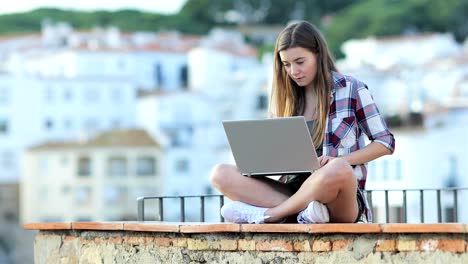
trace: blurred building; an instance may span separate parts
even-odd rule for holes
[[[358,40],[348,40],[341,46],[346,58],[338,62],[339,70],[359,78],[367,83],[384,114],[388,116],[395,115],[407,115],[412,112],[416,112],[429,114],[441,111],[448,108],[464,107],[468,106],[468,86],[466,82],[468,74],[468,50],[463,45],[456,42],[452,34],[431,33],[431,34],[375,38],[376,37]]]
[[[371,189],[432,188],[468,187],[467,177],[464,172],[468,171],[468,164],[461,162],[466,156],[467,143],[463,131],[468,130],[468,58],[467,40],[464,44],[457,43],[451,34],[435,34],[431,34],[350,40],[343,44],[342,49],[346,57],[337,63],[340,71],[358,78],[367,84],[382,113],[387,117],[396,117],[403,122],[395,124],[391,129],[396,138],[396,150],[392,156],[386,156],[370,163],[367,187]],[[425,209],[423,213],[426,222],[437,222],[437,193],[433,191],[425,194],[423,202],[418,192],[407,192],[408,222],[420,222],[420,204],[424,204]],[[454,219],[452,214],[455,210],[456,201],[452,192],[442,191],[440,195],[441,201],[442,221],[451,222],[455,221],[464,222],[468,221],[468,210],[458,204],[458,219]],[[403,197],[401,192],[389,192],[390,210],[395,218],[391,218],[393,222],[402,221],[403,209]],[[373,195],[376,221],[385,221],[385,203],[384,192]],[[459,201],[468,199],[468,191],[460,192],[456,195]],[[413,123],[415,119],[423,122]],[[423,118],[413,118],[418,115]]]
[[[37,201],[54,200],[67,193],[68,205],[76,205],[78,197],[88,197],[91,191],[96,198],[82,202],[91,206],[105,195],[111,196],[128,190],[115,188],[107,191],[94,191],[87,188],[98,183],[77,177],[77,167],[80,162],[79,157],[70,154],[70,165],[61,165],[63,155],[76,150],[71,142],[83,142],[76,145],[87,144],[104,131],[127,129],[144,129],[164,147],[162,163],[159,173],[166,179],[163,187],[139,193],[149,195],[163,195],[209,194],[214,191],[209,182],[209,174],[212,167],[219,162],[233,162],[221,121],[227,119],[241,119],[266,117],[270,79],[271,61],[258,59],[256,49],[245,43],[243,36],[238,32],[215,29],[208,35],[202,38],[171,32],[150,33],[146,32],[121,33],[116,27],[96,28],[89,32],[76,32],[69,24],[44,22],[41,34],[21,35],[0,39],[0,55],[3,59],[0,63],[0,140],[0,163],[4,169],[0,174],[0,181],[16,182],[19,178],[30,190],[22,189],[23,207],[30,208]],[[93,207],[62,215],[57,211],[44,210],[44,215],[39,218],[26,215],[20,219],[47,221],[63,219],[85,220],[112,219],[113,215],[97,215],[92,213]],[[55,193],[48,191],[49,185],[54,188],[54,181],[34,182],[36,172],[47,179],[58,178],[65,180],[76,177],[77,181],[61,186],[62,190]],[[58,148],[48,142],[67,142]],[[26,148],[28,153],[23,164],[21,158]],[[84,180],[90,182],[90,186],[80,186]],[[135,209],[135,194],[130,206]],[[113,218],[126,218],[121,214]],[[22,213],[31,211],[25,208]],[[81,188],[75,190],[75,184]]]
[[[163,174],[164,155],[160,144],[143,130],[116,130],[100,134],[96,137],[86,141],[46,143],[27,149],[24,165],[24,174],[21,180],[21,222],[75,221],[108,220],[136,220],[136,198],[140,196],[148,196],[161,193],[165,185]]]
[[[97,28],[89,32],[76,32],[66,23],[51,24],[45,22],[41,34],[22,35],[0,38],[0,127],[0,165],[3,165],[0,175],[0,181],[16,182],[21,174],[21,154],[26,147],[50,140],[70,140],[91,137],[101,131],[112,129],[135,127],[135,114],[138,91],[152,91],[156,90],[173,91],[186,89],[188,84],[187,51],[199,44],[199,37],[183,36],[174,32],[150,33],[122,33],[116,28]]]
[[[187,55],[189,77],[188,82],[189,89],[177,92],[165,91],[146,92],[139,97],[137,109],[137,124],[151,133],[158,137],[163,138],[166,146],[166,173],[170,190],[166,189],[165,195],[210,194],[214,191],[209,181],[209,174],[214,165],[221,162],[228,162],[233,163],[229,146],[222,125],[222,120],[262,118],[266,117],[268,105],[269,80],[267,72],[270,68],[270,64],[266,62],[258,62],[256,50],[245,43],[241,35],[236,32],[215,29],[207,36],[202,39],[200,45],[190,50]]]
[[[4,184],[0,184],[0,227],[4,227],[6,225],[10,223],[15,223],[18,221],[19,211],[18,213],[19,203],[19,185],[16,183],[6,183]]]

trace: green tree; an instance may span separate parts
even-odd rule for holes
[[[437,32],[452,32],[459,41],[463,40],[467,36],[468,24],[466,17],[468,13],[468,0],[365,0],[359,2],[344,9],[334,15],[331,24],[324,28],[325,34],[329,42],[330,47],[337,57],[341,57],[343,55],[339,49],[342,43],[346,40],[354,38],[362,38],[370,36],[384,36],[416,33]]]

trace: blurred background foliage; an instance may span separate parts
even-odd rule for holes
[[[363,38],[369,36],[382,36],[432,32],[452,32],[458,41],[463,41],[468,34],[468,0],[330,0],[326,1],[316,0],[303,1],[285,0],[188,0],[178,13],[171,15],[148,13],[135,10],[122,10],[113,12],[105,11],[88,12],[47,8],[36,9],[30,12],[4,15],[0,15],[0,34],[13,34],[39,31],[42,21],[46,18],[56,21],[62,21],[69,22],[75,29],[88,30],[96,26],[106,26],[113,25],[119,27],[123,31],[149,31],[176,30],[184,33],[201,35],[205,34],[212,28],[216,26],[261,25],[283,25],[292,20],[308,20],[319,26],[325,34],[331,49],[337,57],[342,57],[339,48],[343,41],[352,38]],[[262,49],[271,49],[271,45]]]

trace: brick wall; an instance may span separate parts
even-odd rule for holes
[[[393,263],[397,262],[416,263],[468,263],[466,224],[390,224],[386,225],[370,224],[337,224],[315,225],[283,224],[257,225],[173,223],[58,223],[56,224],[35,224],[25,225],[25,229],[38,229],[42,231],[36,236],[35,247],[35,263],[215,263],[355,263],[359,262],[376,263]]]

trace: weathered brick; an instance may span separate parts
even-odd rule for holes
[[[317,252],[326,252],[331,251],[331,242],[329,241],[318,240],[314,240],[312,247],[312,251]]]
[[[102,238],[98,237],[96,237],[94,238],[94,242],[97,246],[98,245],[102,242]]]
[[[332,251],[339,251],[346,250],[348,246],[352,241],[352,240],[347,239],[349,240],[336,240],[332,242]]]
[[[123,238],[121,237],[109,237],[108,240],[109,243],[116,244],[122,244],[123,240]]]
[[[155,238],[150,236],[146,236],[145,238],[144,236],[144,241],[145,245],[153,245],[154,243]]]
[[[95,240],[84,238],[86,237],[80,237],[79,239],[81,240],[78,242],[84,245],[90,244],[95,242],[93,241]]]
[[[376,244],[375,249],[376,251],[381,252],[395,252],[396,250],[396,241],[392,239],[379,239]]]
[[[74,236],[72,236],[68,235],[64,237],[63,241],[66,242],[72,241],[76,239],[78,237]]]
[[[427,252],[431,252],[435,251],[438,247],[438,245],[439,241],[435,239],[423,239],[425,240],[421,240],[420,245],[419,247],[420,251]]]
[[[187,246],[189,250],[208,250],[208,242],[205,240],[196,239],[188,238],[187,241]]]
[[[222,240],[216,241],[209,241],[208,243],[208,247],[209,249],[226,251],[230,251],[237,250],[237,240],[233,240],[223,239]]]
[[[158,237],[154,238],[154,244],[158,246],[167,247],[169,247],[171,244],[171,240],[170,238],[162,237]]]
[[[238,250],[243,251],[254,251],[255,249],[255,242],[254,240],[240,239],[238,241]]]
[[[261,251],[293,251],[293,247],[291,242],[282,240],[270,240],[272,241],[257,242],[256,245],[256,250]]]
[[[460,239],[440,239],[438,245],[438,249],[439,249],[443,251],[447,251],[457,253],[461,253],[465,251],[465,241]]]
[[[133,236],[129,236],[131,237],[126,237],[125,240],[127,244],[134,245],[139,245],[144,244],[143,238],[141,237]]]
[[[187,247],[187,238],[176,238],[172,239],[172,246],[177,247]]]
[[[231,240],[233,239],[228,240],[224,239],[222,240],[221,241],[221,250],[237,250],[238,245],[237,240]]]
[[[418,247],[417,246],[417,241],[415,240],[403,240],[401,239],[397,241],[397,250],[400,251],[416,251]]]
[[[311,246],[309,241],[307,240],[303,240],[305,241],[295,241],[293,245],[295,251],[308,252],[312,251],[311,250]]]

